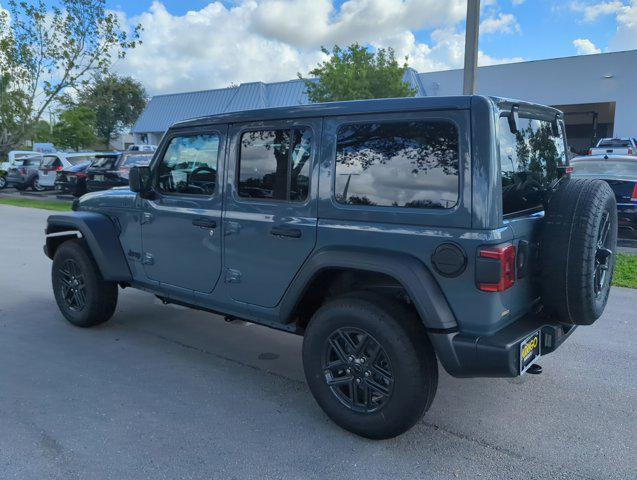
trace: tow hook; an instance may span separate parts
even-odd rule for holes
[[[538,375],[542,373],[542,367],[538,364],[533,364],[527,369],[526,373],[534,375]]]

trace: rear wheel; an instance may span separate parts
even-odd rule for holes
[[[55,298],[60,310],[67,320],[75,326],[84,327],[90,327],[104,322],[110,319],[114,312],[117,304],[118,290],[117,283],[104,281],[95,262],[85,247],[82,240],[65,241],[57,250],[53,259],[52,274],[52,281]]]
[[[6,179],[4,176],[0,175],[0,190],[4,189],[5,188],[7,184]]]
[[[46,188],[40,185],[38,176],[32,180],[32,190],[39,192],[46,190]]]
[[[376,439],[390,438],[405,432],[419,420],[432,403],[437,388],[438,372],[435,354],[422,325],[414,313],[399,302],[364,293],[346,296],[330,301],[317,310],[313,316],[305,333],[303,348],[303,360],[306,379],[316,400],[328,416],[341,427],[364,437]]]

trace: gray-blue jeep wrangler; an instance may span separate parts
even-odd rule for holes
[[[512,377],[540,370],[537,359],[554,351],[580,325],[591,325],[605,309],[612,279],[617,232],[616,204],[612,191],[603,181],[570,179],[563,117],[556,109],[514,100],[479,96],[358,101],[239,112],[195,119],[176,124],[166,133],[149,167],[134,167],[130,172],[130,186],[82,196],[69,214],[52,215],[48,220],[45,252],[52,260],[52,286],[61,313],[74,325],[88,327],[107,321],[115,311],[119,286],[150,291],[166,303],[175,303],[304,335],[303,364],[309,387],[319,405],[338,425],[368,438],[389,438],[414,426],[431,405],[437,388],[438,362],[455,377]]]

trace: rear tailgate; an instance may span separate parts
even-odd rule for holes
[[[633,155],[637,154],[637,152],[634,152],[632,148],[627,146],[625,147],[598,147],[590,149],[589,155],[607,155],[605,154],[614,155]]]

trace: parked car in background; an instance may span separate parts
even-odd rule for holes
[[[89,192],[109,189],[115,187],[128,186],[129,182],[129,171],[132,166],[148,166],[153,156],[152,152],[127,151],[123,152],[96,155],[95,159],[86,171],[86,188]]]
[[[574,170],[572,176],[576,178],[588,178],[604,180],[609,184],[615,195],[617,204],[619,235],[628,238],[637,238],[637,161],[633,156],[612,155],[579,156],[571,160],[571,164]]]
[[[96,152],[69,153],[57,152],[53,154],[46,154],[43,159],[38,172],[38,177],[35,189],[38,190],[53,189],[57,180],[57,173],[65,169],[85,163],[90,163],[96,156]]]
[[[625,138],[604,138],[600,140],[595,147],[589,150],[589,155],[622,155],[637,156],[637,139],[630,137]]]
[[[38,156],[41,157],[42,155],[41,153],[30,151],[26,151],[15,150],[8,152],[6,161],[0,163],[0,171],[3,171],[7,172],[13,165],[16,160],[23,158]]]
[[[14,160],[8,171],[6,178],[7,186],[10,187],[14,187],[19,190],[25,190],[29,188],[36,190],[38,177],[38,169],[42,161],[42,156],[38,155],[28,157],[22,157]]]
[[[70,167],[57,172],[55,183],[55,190],[62,194],[70,194],[76,197],[79,197],[87,192],[86,187],[86,172],[95,158],[94,156],[92,159]]]
[[[133,144],[135,145],[130,145],[127,150],[128,151],[150,152],[154,152],[157,148],[157,146],[155,145],[141,144]]]

